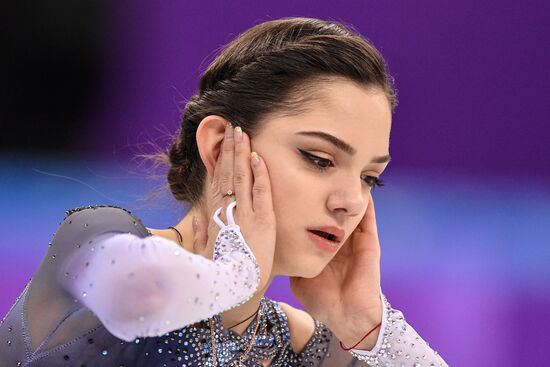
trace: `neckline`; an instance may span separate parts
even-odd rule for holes
[[[314,329],[312,334],[303,347],[301,351],[297,352],[293,350],[291,340],[292,337],[288,322],[288,316],[278,302],[264,296],[262,300],[265,300],[265,304],[262,303],[262,312],[266,311],[269,323],[278,325],[281,336],[281,345],[277,347],[277,354],[282,353],[288,356],[287,352],[295,358],[307,357],[309,351],[317,349],[328,348],[332,335],[329,329],[322,323],[314,318]],[[221,327],[225,343],[229,343],[236,339],[240,341],[248,342],[255,326],[255,321],[251,322],[243,334],[241,335],[231,330],[225,329],[221,323],[221,316],[218,314],[213,316],[215,319],[216,330]],[[274,358],[269,366],[275,366],[276,358]],[[207,321],[204,326],[209,330]],[[320,336],[326,334],[326,338]],[[271,314],[267,311],[271,309]]]
[[[240,350],[250,343],[253,345],[249,352],[248,358],[252,358],[256,360],[271,360],[269,366],[278,366],[278,361],[288,356],[289,348],[291,344],[287,316],[277,303],[264,296],[260,304],[263,321],[260,321],[259,330],[252,341],[252,337],[259,321],[255,318],[247,327],[242,335],[230,329],[223,327],[221,320],[221,314],[217,314],[212,317],[213,321],[213,329],[215,334],[217,355],[233,356],[236,350]],[[209,321],[204,321],[204,332],[211,336]]]
[[[178,244],[181,246],[179,247],[183,247],[183,237],[181,233],[178,229],[173,226],[169,226],[168,229],[171,229],[175,231],[177,235],[178,239]]]
[[[288,320],[287,316],[277,302],[270,299],[264,296],[260,301],[260,305],[263,317],[268,323],[275,324],[289,331],[288,324]],[[221,321],[221,314],[217,314],[213,316],[214,318],[216,327],[222,330],[225,335],[223,336],[228,336],[234,339],[243,339],[249,338],[256,325],[255,319],[250,323],[242,334],[240,334],[228,328],[224,327]]]

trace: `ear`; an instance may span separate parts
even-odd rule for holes
[[[200,157],[206,168],[209,176],[213,176],[214,169],[221,150],[225,132],[225,126],[230,122],[222,117],[215,115],[209,115],[202,120],[197,128],[196,137],[196,141]]]

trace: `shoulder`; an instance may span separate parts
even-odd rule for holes
[[[315,322],[311,315],[304,311],[296,308],[283,302],[277,302],[287,316],[290,331],[292,348],[295,353],[300,353],[314,334],[315,330]]]
[[[101,213],[117,213],[134,217],[130,211],[121,207],[112,205],[88,205],[86,206],[76,207],[68,210],[64,213],[66,214],[65,219],[78,213],[80,215],[84,214]]]
[[[150,233],[138,217],[134,215],[128,210],[117,206],[109,205],[89,205],[66,210],[66,215],[59,227],[58,232],[83,233],[81,232],[94,233],[107,231],[132,233],[142,237],[149,235]]]

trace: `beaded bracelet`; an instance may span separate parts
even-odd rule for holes
[[[377,325],[371,330],[358,342],[353,346],[349,348],[345,347],[341,341],[339,342],[340,344],[340,346],[343,350],[348,351],[355,348],[358,345],[369,335],[373,332],[379,327],[380,327],[382,323],[381,322]]]

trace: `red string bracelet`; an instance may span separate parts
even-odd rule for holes
[[[377,325],[371,330],[358,342],[353,346],[349,348],[345,347],[341,341],[339,342],[342,349],[348,351],[354,348],[358,345],[369,335],[373,332],[379,327],[380,327],[382,323],[381,322]]]

